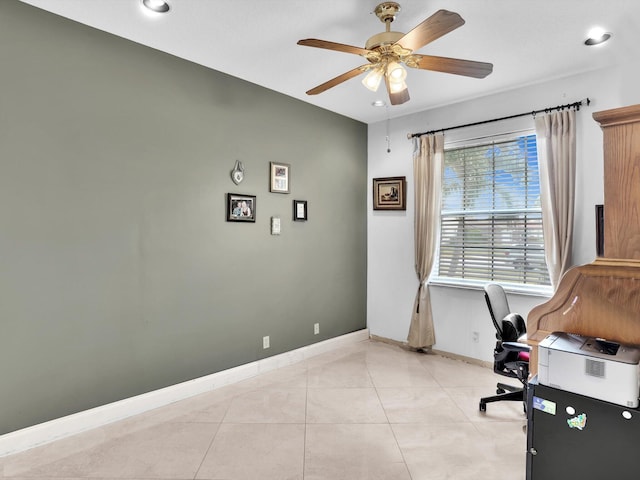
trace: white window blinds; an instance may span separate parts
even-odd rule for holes
[[[451,282],[464,284],[494,281],[509,284],[539,286],[550,285],[544,254],[539,176],[536,147],[536,136],[531,134],[504,141],[493,141],[479,145],[445,150],[443,185],[443,200],[441,214],[441,232],[437,278]]]

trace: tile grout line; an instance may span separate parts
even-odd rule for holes
[[[192,480],[196,480],[208,455],[212,448],[215,440],[226,417],[230,407],[233,400],[237,395],[233,395],[226,406],[224,414],[220,420],[217,425],[216,431],[211,440],[207,449],[202,458],[194,476]]]
[[[377,397],[386,419],[388,425],[390,429],[406,470],[409,476],[410,480],[413,478],[407,464],[405,456],[403,451],[399,444],[394,428],[389,419],[388,415],[381,398],[379,392],[378,387],[374,381],[369,368],[369,365],[365,357],[365,363],[367,370],[369,376],[376,393]]]

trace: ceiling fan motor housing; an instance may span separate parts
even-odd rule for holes
[[[373,50],[380,46],[391,45],[395,43],[403,37],[405,33],[390,31],[388,32],[384,32],[374,35],[368,39],[365,45],[365,49]]]

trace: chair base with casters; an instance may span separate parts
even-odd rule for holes
[[[486,412],[486,404],[488,403],[500,401],[519,401],[523,402],[523,405],[526,405],[526,395],[524,387],[517,387],[501,383],[497,383],[496,395],[488,397],[481,398],[479,404],[479,410],[482,412]]]
[[[522,401],[525,413],[526,411],[526,387],[528,379],[529,369],[529,355],[530,347],[526,344],[515,342],[502,342],[498,341],[494,353],[495,358],[494,365],[494,372],[506,376],[518,379],[521,384],[518,388],[507,384],[499,383],[497,385],[496,395],[488,397],[481,398],[479,404],[479,410],[486,413],[486,404],[499,401]],[[516,360],[504,362],[508,358],[516,358]]]

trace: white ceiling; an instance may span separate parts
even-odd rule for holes
[[[297,45],[299,39],[314,38],[363,47],[367,38],[385,29],[373,12],[379,0],[167,0],[172,8],[168,14],[150,14],[142,9],[141,0],[21,0],[27,3],[88,25],[206,66],[366,123],[370,123],[501,91],[618,63],[637,55],[640,8],[640,0],[399,0],[402,8],[391,30],[406,32],[441,8],[460,13],[466,24],[421,49],[419,53],[494,63],[493,73],[483,80],[435,72],[409,69],[407,81],[412,100],[402,105],[381,108],[370,105],[377,99],[386,99],[384,86],[376,94],[364,88],[357,77],[316,96],[306,96],[306,90],[367,62],[360,56]],[[588,29],[599,24],[614,35],[608,43],[597,47],[583,45]]]

